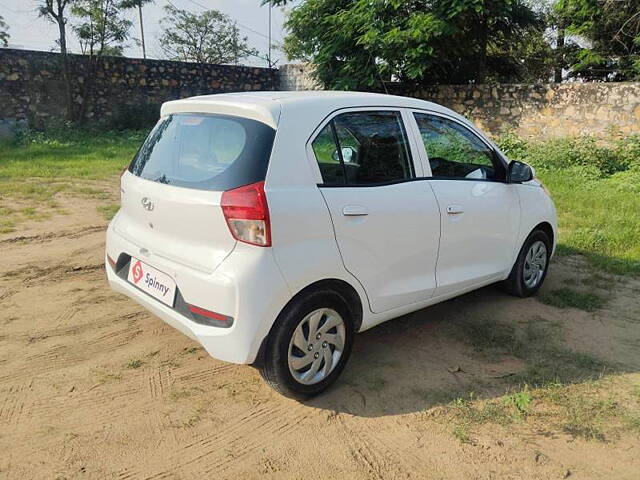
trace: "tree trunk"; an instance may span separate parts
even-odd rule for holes
[[[142,7],[142,3],[138,3],[139,16],[140,26],[141,38],[142,50],[143,54],[143,58],[146,59],[146,52],[145,41],[143,23]]]
[[[64,13],[59,6],[57,21],[59,29],[59,38],[61,55],[62,61],[63,79],[65,87],[66,107],[66,116],[68,121],[74,121],[73,102],[73,94],[72,90],[70,69],[67,49],[66,40],[66,28],[64,20]]]
[[[88,57],[88,65],[84,76],[84,80],[81,97],[82,97],[82,103],[78,115],[78,120],[81,122],[85,122],[87,113],[89,106],[89,102],[92,101],[92,95],[94,79],[97,72],[97,57],[92,52],[88,56],[83,54],[83,57]]]
[[[483,12],[479,24],[480,28],[479,37],[479,45],[480,49],[477,67],[476,80],[475,78],[477,84],[482,84],[486,82],[487,68],[487,59],[488,37],[487,26],[488,24],[486,12]]]
[[[562,72],[564,65],[564,55],[565,37],[565,33],[564,22],[561,21],[558,26],[557,33],[555,58],[554,79],[554,83],[562,83]]]
[[[110,6],[110,0],[105,0],[102,4],[102,24],[99,33],[98,49],[95,53],[92,45],[88,59],[88,69],[85,78],[82,96],[82,103],[78,117],[81,122],[85,121],[90,106],[93,106],[94,100],[93,90],[98,67],[102,60],[106,43],[106,19]]]

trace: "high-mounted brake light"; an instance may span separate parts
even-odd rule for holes
[[[255,183],[223,192],[221,200],[221,207],[232,236],[237,240],[254,245],[265,247],[271,246],[271,238],[269,212],[264,187],[264,181]]]

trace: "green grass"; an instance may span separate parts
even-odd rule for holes
[[[606,441],[624,432],[640,433],[640,385],[617,379],[616,374],[624,371],[624,366],[606,362],[588,353],[572,350],[564,343],[564,328],[561,322],[550,321],[538,316],[526,321],[503,323],[492,318],[486,319],[471,316],[445,326],[452,337],[469,345],[478,356],[492,362],[500,362],[509,357],[520,359],[524,366],[497,381],[492,380],[484,395],[498,388],[506,388],[507,394],[487,399],[480,399],[473,393],[457,398],[444,407],[446,420],[451,422],[451,434],[463,443],[474,443],[474,434],[480,427],[490,424],[506,427],[516,423],[529,423],[535,426],[543,424],[545,430],[559,432],[589,441]],[[578,297],[580,306],[584,307],[583,297]],[[572,302],[576,298],[573,292],[568,297]],[[479,380],[476,385],[480,387],[484,384]]]
[[[132,359],[127,363],[126,368],[131,369],[137,369],[143,366],[145,362],[139,359]]]
[[[112,219],[118,211],[120,207],[120,205],[116,204],[109,204],[105,205],[101,205],[97,207],[98,212],[103,215],[104,219],[108,221]]]
[[[62,129],[41,134],[36,133],[12,143],[0,143],[0,181],[34,179],[48,179],[57,181],[62,178],[85,179],[103,179],[118,173],[131,159],[144,138],[146,132],[105,132],[85,131],[81,129],[71,130]]]
[[[590,312],[596,311],[605,305],[606,299],[593,293],[585,293],[564,287],[541,293],[537,298],[544,303],[553,306],[560,308],[568,308],[568,307],[580,309]]]
[[[540,171],[539,177],[551,192],[558,212],[560,229],[559,254],[583,254],[597,267],[617,274],[640,274],[640,192],[629,191],[625,187],[640,183],[640,178],[623,172],[613,176],[592,179],[581,183],[580,177],[570,171]]]
[[[0,206],[0,233],[6,233],[14,231],[16,225],[16,221],[14,217],[16,211],[10,207]]]
[[[614,371],[614,366],[588,354],[567,349],[563,343],[563,331],[560,324],[537,317],[535,319],[515,324],[499,322],[493,319],[470,318],[448,325],[451,335],[455,338],[471,346],[475,352],[491,361],[498,361],[509,355],[524,361],[524,369],[509,378],[513,385],[527,385],[538,387],[553,383],[568,384],[598,378],[606,371]]]
[[[473,433],[478,427],[489,423],[504,426],[523,421],[529,413],[531,407],[532,397],[529,391],[525,389],[520,392],[494,399],[484,401],[476,399],[473,393],[466,397],[458,397],[448,405],[447,409],[451,416],[453,425],[452,432],[453,436],[463,443],[473,443]]]
[[[562,138],[538,142],[528,142],[508,134],[497,140],[500,146],[510,158],[521,160],[534,166],[538,177],[550,191],[558,211],[560,231],[558,254],[582,254],[595,266],[606,271],[618,274],[640,274],[640,180],[640,136],[616,137],[597,140],[591,137]]]
[[[522,391],[511,394],[504,397],[504,401],[505,405],[512,407],[517,417],[524,417],[529,414],[531,407],[532,400],[532,396],[527,387]]]
[[[91,130],[60,128],[41,133],[28,134],[14,142],[0,142],[0,234],[14,231],[27,220],[42,220],[48,218],[57,208],[56,195],[63,193],[73,196],[101,200],[109,200],[109,195],[101,189],[90,185],[91,182],[111,178],[118,173],[128,164],[147,133],[142,131],[116,132],[102,132]],[[118,211],[115,205],[99,206],[99,212],[108,220]],[[31,204],[21,208],[15,207],[15,202]]]
[[[526,386],[521,390],[504,396],[486,400],[476,399],[473,394],[465,398],[457,398],[445,407],[446,417],[452,424],[451,434],[463,443],[473,443],[473,434],[481,426],[491,424],[506,427],[518,423],[523,424],[529,422],[534,425],[545,424],[545,430],[561,432],[582,440],[603,442],[625,432],[636,433],[640,432],[640,419],[634,406],[621,401],[625,394],[624,389],[616,388],[616,393],[611,393],[611,384],[605,381],[596,381],[578,385],[566,386],[555,384],[533,389]]]
[[[606,432],[610,431],[612,435],[616,430],[633,431],[633,426],[624,420],[633,415],[633,407],[625,404],[621,401],[626,391],[612,391],[611,382],[599,381],[588,382],[582,385],[575,385],[568,388],[560,385],[550,385],[535,392],[536,397],[541,401],[554,408],[557,419],[557,427],[562,431],[569,434],[575,438],[579,437],[588,440],[606,441],[607,437]]]

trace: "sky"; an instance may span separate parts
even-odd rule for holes
[[[265,56],[269,44],[268,37],[268,20],[269,10],[267,6],[261,6],[261,0],[156,0],[155,4],[145,5],[143,12],[147,56],[151,58],[163,58],[158,39],[161,34],[160,20],[164,17],[163,7],[171,2],[175,7],[197,13],[209,8],[216,9],[228,15],[237,22],[242,34],[248,37],[249,44]],[[0,0],[0,14],[9,26],[9,46],[34,50],[51,51],[58,34],[57,26],[39,18],[36,11],[39,0]],[[272,57],[280,65],[288,62],[278,47],[286,33],[282,27],[288,8],[272,7]],[[133,37],[139,38],[139,24],[137,10],[131,10],[125,15],[134,23],[131,33]],[[141,48],[130,41],[130,46],[124,50],[127,57],[142,57]],[[67,33],[69,48],[74,52],[79,52],[79,46],[72,32]],[[263,67],[267,62],[258,58],[248,58],[244,63]]]

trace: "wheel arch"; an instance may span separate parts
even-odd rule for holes
[[[325,289],[334,291],[342,297],[352,314],[354,321],[354,328],[355,332],[359,331],[362,325],[363,317],[363,303],[357,291],[354,287],[344,280],[333,278],[329,278],[316,281],[299,290],[285,305],[280,311],[278,317],[295,301],[302,296],[309,294],[311,292]],[[275,325],[278,323],[276,317],[267,334],[262,340],[254,365],[260,365],[263,357],[266,344],[269,337]]]
[[[555,248],[555,236],[553,228],[551,224],[547,220],[539,223],[531,230],[527,236],[528,237],[533,231],[538,230],[542,230],[549,238],[551,242],[552,250]]]

